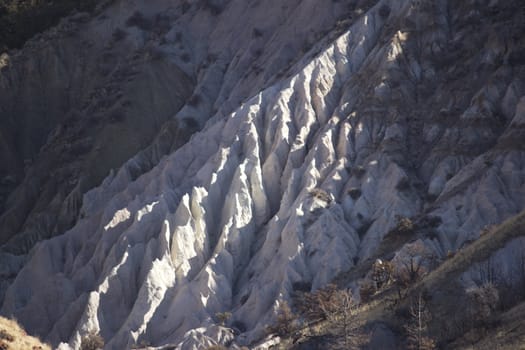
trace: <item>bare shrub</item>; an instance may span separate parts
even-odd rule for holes
[[[80,349],[83,350],[94,350],[103,349],[104,345],[104,341],[102,337],[98,334],[94,332],[90,332],[90,333],[83,337],[82,336]]]
[[[334,336],[331,346],[332,349],[353,349],[358,348],[368,342],[369,336],[360,329],[355,317],[357,304],[354,299],[350,290],[346,289],[338,289],[334,290],[328,303],[323,306],[325,310],[326,318],[328,325],[329,333]]]
[[[372,267],[371,276],[372,281],[374,281],[376,290],[378,290],[387,285],[393,280],[394,272],[394,267],[392,263],[388,261],[382,261],[381,259],[377,259],[374,263]]]
[[[277,312],[277,318],[275,324],[267,327],[267,332],[271,334],[276,334],[280,336],[287,336],[294,333],[299,327],[298,321],[296,315],[292,312],[290,307],[286,301],[282,301]]]
[[[430,311],[428,309],[423,297],[422,293],[419,293],[417,297],[412,300],[409,312],[409,319],[407,323],[404,327],[406,334],[407,349],[412,350],[432,350],[436,348],[435,341],[429,336],[428,329],[428,324],[432,318]]]
[[[232,313],[230,312],[219,312],[215,314],[215,317],[218,323],[222,326],[224,326],[227,321],[232,317]]]
[[[308,321],[313,322],[326,321],[328,326],[328,331],[333,339],[330,346],[333,349],[352,349],[365,343],[368,338],[360,329],[355,319],[355,309],[357,305],[350,290],[344,289],[338,289],[336,285],[330,284],[312,293],[302,293],[301,296],[297,301],[297,308],[301,315]]]
[[[337,290],[337,288],[334,284],[330,284],[323,288],[311,293],[301,293],[296,302],[299,313],[307,320],[313,322],[324,320],[327,318],[327,313],[334,312],[331,308],[333,306],[332,301],[333,297]]]
[[[417,281],[428,272],[428,267],[433,259],[433,255],[429,253],[423,243],[419,241],[406,246],[392,261],[394,265],[396,283],[400,286],[405,288],[411,285]]]
[[[467,294],[469,298],[469,314],[474,326],[485,326],[497,308],[499,301],[499,294],[495,285],[489,282],[477,287],[472,288],[467,290]]]
[[[396,217],[397,221],[397,226],[393,229],[391,233],[402,235],[406,235],[411,234],[415,231],[415,226],[413,222],[410,218],[399,216]]]
[[[327,203],[331,203],[332,199],[330,195],[324,190],[319,188],[315,188],[311,190],[310,191],[311,196],[315,198],[323,201]]]

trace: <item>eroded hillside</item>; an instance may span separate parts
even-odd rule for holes
[[[313,291],[335,280],[356,291],[375,258],[394,260],[416,243],[432,254],[437,264],[479,238],[482,229],[516,215],[525,208],[525,111],[524,8],[516,2],[490,1],[411,1],[395,0],[342,2],[294,1],[263,4],[257,1],[155,1],[133,3],[124,1],[113,4],[96,17],[74,16],[14,54],[0,76],[2,107],[12,124],[0,131],[9,135],[43,130],[20,125],[49,115],[48,131],[6,142],[4,156],[17,159],[23,177],[9,198],[0,221],[4,283],[1,314],[14,316],[30,331],[63,348],[78,348],[84,334],[99,332],[110,350],[146,343],[159,348],[170,344],[179,349],[195,349],[217,344],[268,348],[268,329],[283,301],[290,301],[296,288]],[[417,226],[401,239],[392,239],[389,235],[406,218]],[[479,283],[474,267],[456,282],[464,289]],[[502,271],[508,266],[509,245],[496,258]],[[84,70],[77,65],[78,50],[86,50],[82,40],[90,40],[92,47],[83,54]],[[20,149],[35,155],[23,170]],[[46,101],[42,105],[16,103],[23,98]],[[29,76],[43,56],[50,61]],[[223,312],[232,313],[225,324],[216,316]],[[46,89],[29,90],[36,78]],[[63,109],[76,111],[62,122]],[[31,142],[23,148],[15,142]]]

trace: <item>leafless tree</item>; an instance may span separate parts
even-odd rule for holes
[[[333,284],[330,284],[312,293],[301,293],[296,301],[296,305],[299,312],[304,318],[310,322],[316,322],[324,320],[327,318],[327,314],[333,312],[332,307],[334,307],[332,300],[333,296],[337,291],[337,286]]]
[[[421,292],[415,297],[410,306],[410,317],[409,322],[404,326],[407,336],[407,349],[412,350],[432,350],[436,348],[436,345],[434,341],[428,334],[428,324],[432,318]]]
[[[356,319],[356,311],[357,305],[350,290],[346,289],[337,289],[332,295],[328,304],[323,305],[329,327],[330,333],[334,336],[334,340],[331,345],[331,349],[354,349],[364,344],[368,341],[368,335],[362,331]]]
[[[331,284],[312,293],[303,293],[297,302],[297,307],[299,311],[304,318],[311,322],[325,321],[328,328],[328,332],[333,338],[331,345],[331,349],[354,349],[367,342],[369,336],[362,332],[356,319],[356,313],[357,303],[353,297],[352,292],[347,289],[338,289],[335,284]]]
[[[396,260],[395,273],[396,282],[403,287],[407,287],[419,280],[422,276],[428,272],[427,264],[428,266],[435,257],[426,250],[423,244],[412,244],[405,249],[402,256]]]

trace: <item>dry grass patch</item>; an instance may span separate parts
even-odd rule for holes
[[[50,346],[41,342],[38,338],[28,335],[20,325],[15,321],[0,317],[0,349],[4,350],[51,350]]]
[[[419,283],[416,288],[424,287],[430,290],[437,289],[450,281],[454,280],[475,263],[484,261],[499,249],[504,247],[506,243],[517,237],[525,236],[525,210],[519,214],[507,220],[500,225],[492,228],[491,231],[483,235],[477,240],[460,251],[442,264]]]

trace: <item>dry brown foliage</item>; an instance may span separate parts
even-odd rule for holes
[[[104,346],[104,341],[102,337],[98,334],[94,332],[90,332],[90,333],[83,337],[82,336],[80,349],[83,350],[95,350],[102,349]]]

